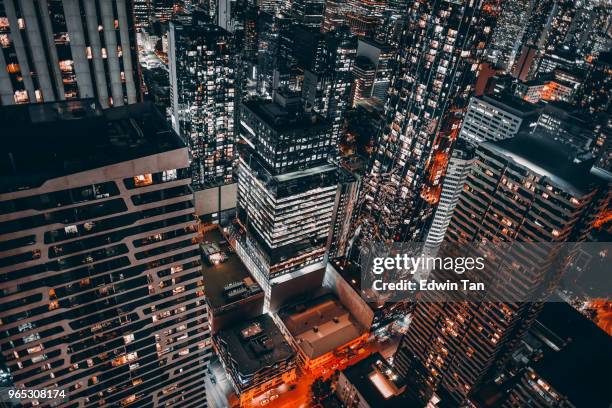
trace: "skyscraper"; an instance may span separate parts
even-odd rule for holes
[[[340,26],[344,25],[345,21],[346,5],[346,0],[325,0],[324,9],[324,17],[322,27],[322,31],[328,32],[333,31]]]
[[[490,47],[487,51],[487,58],[494,63],[500,69],[507,72],[513,67],[516,58],[521,48],[521,42],[531,10],[532,2],[528,0],[520,0],[518,1],[502,2],[500,12],[492,38]]]
[[[440,193],[440,180],[447,163],[451,146],[459,130],[461,118],[473,89],[481,58],[491,30],[490,15],[481,3],[445,1],[430,2],[414,1],[410,9],[399,54],[399,63],[394,75],[386,108],[386,124],[379,138],[379,146],[368,179],[364,184],[366,198],[362,220],[367,226],[361,229],[364,241],[375,239],[405,241],[423,239]]]
[[[357,56],[362,57],[367,57],[375,66],[375,72],[370,93],[367,97],[373,97],[385,102],[393,71],[393,65],[392,61],[396,51],[389,45],[375,40],[367,39],[359,39],[357,51]]]
[[[240,112],[240,133],[245,149],[241,154],[238,171],[238,193],[237,216],[246,232],[245,240],[238,242],[238,253],[266,293],[267,305],[274,307],[273,290],[276,283],[294,279],[314,272],[319,273],[323,270],[328,235],[330,231],[337,188],[337,168],[327,161],[333,154],[331,124],[318,114],[305,112],[301,106],[302,102],[299,96],[276,93],[276,102],[248,101],[243,103]]]
[[[206,368],[211,348],[201,272],[200,254],[194,239],[197,234],[189,177],[187,149],[151,104],[137,104],[103,110],[92,99],[0,108],[0,121],[7,134],[21,136],[5,138],[0,181],[0,283],[2,332],[0,342],[3,357],[17,387],[63,390],[71,406],[184,406],[205,404],[206,397],[202,372]],[[41,407],[49,402],[40,399]]]
[[[174,5],[174,0],[152,0],[152,7],[153,15],[157,21],[162,22],[167,22],[172,18],[174,11],[173,9]]]
[[[257,25],[257,29],[259,33],[257,57],[258,58],[257,71],[257,91],[259,95],[271,96],[276,86],[274,79],[275,72],[287,67],[291,52],[293,49],[292,39],[290,33],[292,29],[293,20],[282,15],[278,14],[270,14],[265,12],[258,15]]]
[[[235,132],[234,128],[236,92],[235,87],[236,63],[232,39],[227,31],[207,21],[207,17],[194,12],[191,24],[170,23],[169,40],[169,56],[173,127],[186,141],[189,147],[192,173],[192,185],[197,189],[204,189],[232,182],[235,158]]]
[[[498,97],[472,97],[469,104],[456,144],[452,152],[443,180],[440,201],[435,211],[434,217],[426,239],[426,248],[431,251],[437,250],[442,242],[453,213],[474,159],[474,151],[482,142],[502,140],[514,137],[521,131],[528,132],[538,118],[539,107],[507,94],[503,94]]]
[[[320,30],[323,24],[324,14],[325,0],[292,0],[291,2],[292,14],[297,24],[315,29]]]
[[[352,81],[351,73],[357,49],[357,40],[345,29],[339,29],[330,33],[313,33],[309,40],[314,43],[312,48],[314,52],[312,62],[305,67],[302,91],[305,102],[316,112],[331,122],[332,128],[332,146],[337,147],[345,128],[345,115],[349,106]]]
[[[353,34],[362,37],[371,37],[375,32],[382,20],[383,13],[387,5],[386,0],[347,0],[346,9],[345,24],[349,26]]]
[[[87,2],[52,0],[36,5],[31,2],[19,2],[15,0],[7,0],[0,4],[0,95],[0,105],[68,100],[82,98],[96,98],[102,107],[120,106],[141,100],[141,82],[137,60],[132,3],[121,0],[105,1],[96,6],[95,2]]]
[[[600,181],[589,173],[590,163],[575,164],[569,159],[562,145],[537,135],[526,135],[500,141],[483,143],[476,152],[476,158],[454,212],[445,238],[446,242],[465,248],[472,242],[574,242],[584,240],[591,223],[598,192],[601,187]],[[403,374],[417,363],[429,370],[431,385],[435,388],[440,386],[452,396],[452,400],[461,401],[505,360],[538,313],[541,303],[523,302],[448,302],[418,303],[409,332],[400,345],[394,361]],[[555,263],[561,261],[560,246],[551,246],[547,252],[543,247],[533,246],[529,258],[512,257],[510,264],[495,271],[504,282],[508,282],[508,289],[526,299],[531,291],[559,270]],[[535,260],[534,266],[525,266]],[[557,216],[541,216],[545,213]]]
[[[151,23],[152,11],[151,0],[133,0],[134,20],[135,27],[140,28],[148,28]]]

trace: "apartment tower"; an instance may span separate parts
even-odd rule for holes
[[[487,243],[491,245],[515,242],[532,244],[524,248],[523,256],[519,256],[520,251],[497,247],[501,266],[494,271],[501,286],[490,285],[499,293],[513,294],[510,298],[524,300],[508,303],[502,295],[499,302],[454,302],[450,301],[424,302],[418,304],[409,331],[401,343],[394,361],[402,373],[408,373],[416,365],[425,367],[429,374],[429,381],[433,388],[441,387],[451,395],[450,402],[461,402],[479,384],[502,364],[538,314],[542,303],[525,302],[539,285],[549,281],[563,266],[561,252],[564,248],[554,243],[583,241],[591,224],[601,183],[590,172],[590,163],[574,164],[561,145],[537,135],[521,135],[514,138],[493,142],[484,142],[476,152],[476,158],[459,199],[446,234],[445,241],[451,247],[461,248],[464,256],[473,243]]]
[[[440,196],[441,186],[440,181],[447,164],[453,142],[459,132],[461,120],[473,90],[481,58],[491,30],[491,16],[481,2],[453,1],[417,1],[411,3],[398,55],[399,61],[390,86],[386,106],[386,123],[379,137],[378,146],[369,175],[364,183],[365,199],[362,218],[364,247],[375,240],[416,241],[423,240]]]
[[[93,98],[104,108],[134,103],[141,100],[141,81],[137,55],[132,2],[125,0],[94,1],[52,0],[41,2],[7,0],[0,3],[0,105],[5,105]]]
[[[195,240],[197,232],[189,174],[187,149],[151,104],[136,104],[104,110],[91,99],[16,106],[0,108],[0,120],[5,131],[0,189],[0,350],[17,388],[61,389],[67,394],[62,407],[108,406],[151,407],[200,407],[206,404],[203,374],[212,352],[201,271],[200,253]],[[39,400],[40,407],[52,406],[53,400]],[[27,406],[33,406],[37,401],[21,401]]]

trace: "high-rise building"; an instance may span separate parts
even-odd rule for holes
[[[305,68],[302,89],[303,97],[308,106],[331,122],[332,126],[332,146],[337,146],[345,129],[345,114],[349,107],[352,81],[352,70],[357,48],[357,42],[346,29],[339,29],[331,33],[313,35],[311,38],[319,48],[314,49],[313,62]]]
[[[578,164],[569,159],[562,145],[537,135],[526,135],[495,142],[485,142],[476,151],[476,158],[454,212],[445,239],[450,244],[465,248],[472,242],[574,242],[584,240],[591,224],[597,195],[601,186],[600,181],[589,173],[590,163]],[[395,357],[395,363],[401,373],[408,373],[414,361],[428,369],[432,388],[440,387],[449,393],[451,402],[464,400],[474,388],[503,364],[538,313],[541,303],[523,302],[449,302],[418,303],[408,335],[402,341]],[[541,283],[558,273],[562,259],[561,246],[537,247],[532,245],[530,257],[524,258],[514,256],[508,265],[497,270],[498,277],[509,284],[508,290],[524,299]],[[557,215],[542,217],[543,213],[553,213]]]
[[[443,240],[455,207],[473,163],[475,148],[485,141],[494,141],[507,139],[515,136],[522,131],[529,131],[533,126],[538,118],[539,107],[509,95],[503,95],[497,98],[485,96],[471,98],[456,144],[452,152],[442,184],[442,189],[439,203],[426,239],[426,248],[430,251],[436,251],[439,247]]]
[[[174,0],[152,0],[152,7],[153,15],[157,21],[162,22],[162,23],[167,22],[172,19],[174,12]]]
[[[245,148],[240,157],[238,172],[238,193],[237,216],[246,231],[245,239],[238,242],[238,253],[266,293],[266,306],[274,308],[275,302],[273,291],[283,289],[279,283],[322,273],[336,196],[338,176],[336,166],[328,162],[336,150],[331,141],[332,137],[331,124],[317,113],[304,111],[300,97],[277,93],[275,103],[256,100],[243,102],[240,112],[240,134]],[[290,295],[288,288],[282,295]]]
[[[357,53],[357,57],[366,57],[375,65],[375,72],[369,95],[362,95],[362,97],[373,97],[382,101],[386,100],[387,91],[391,81],[393,70],[392,61],[395,55],[394,50],[390,45],[371,39],[359,39]]]
[[[271,97],[273,92],[276,87],[274,81],[275,71],[286,69],[293,53],[293,39],[291,34],[292,30],[293,19],[279,14],[272,14],[263,12],[258,15],[257,25],[257,29],[259,36],[258,40],[257,63],[257,94],[264,96]]]
[[[523,343],[522,348],[515,356],[521,359],[514,377],[507,375],[508,381],[501,384],[499,406],[506,408],[533,406],[547,407],[556,406],[578,407],[583,406],[587,407],[606,406],[610,402],[605,379],[605,373],[612,362],[612,338],[569,304],[562,302],[551,302],[545,304],[538,318],[538,324],[534,325]],[[584,350],[600,350],[595,356],[586,356]],[[567,372],[581,373],[569,382]],[[486,407],[492,405],[484,404],[476,407]]]
[[[346,0],[325,0],[324,11],[324,15],[322,27],[322,31],[327,32],[333,31],[341,26],[345,25]]]
[[[387,1],[383,0],[346,0],[346,9],[345,24],[349,26],[353,34],[362,37],[370,37],[374,35],[379,26],[382,22],[382,17],[387,5]]]
[[[169,40],[169,56],[173,127],[188,144],[190,153],[192,174],[192,185],[198,190],[213,187],[232,182],[236,155],[234,126],[236,93],[235,86],[236,63],[232,40],[228,32],[194,13],[191,24],[170,23]]]
[[[70,406],[200,406],[206,402],[203,374],[212,352],[201,271],[200,253],[194,239],[197,234],[189,175],[187,148],[151,104],[136,104],[103,110],[90,99],[0,108],[0,120],[7,135],[20,135],[4,140],[0,188],[0,283],[2,332],[0,342],[3,357],[17,387],[64,390]],[[40,400],[38,406],[49,406],[47,401]]]
[[[260,10],[266,13],[273,15],[280,11],[281,11],[282,6],[285,2],[281,0],[256,0],[257,5]]]
[[[548,103],[541,111],[535,127],[534,132],[538,132],[546,135],[550,138],[569,147],[575,160],[583,160],[592,158],[594,152],[597,148],[596,144],[597,134],[596,130],[597,126],[596,115],[591,115],[579,109],[576,109],[566,104]]]
[[[359,193],[361,184],[361,176],[344,168],[339,168],[339,186],[334,207],[333,222],[328,239],[329,257],[331,259],[338,257],[345,257],[349,249],[351,236],[353,232],[353,224],[357,213]]]
[[[151,25],[152,9],[151,0],[133,0],[134,23],[135,27],[140,28],[147,28]]]
[[[309,27],[318,30],[320,30],[323,24],[324,16],[325,0],[292,0],[291,3],[292,14],[296,23],[305,27]]]
[[[361,229],[366,242],[376,239],[404,241],[418,241],[424,238],[441,190],[440,180],[447,163],[452,143],[459,131],[461,118],[473,90],[481,58],[491,30],[491,16],[488,9],[480,3],[447,1],[432,2],[414,1],[410,9],[399,53],[399,63],[395,71],[386,106],[386,124],[379,138],[378,148],[368,179],[364,183],[366,199],[361,220],[369,226]]]
[[[503,94],[496,97],[492,96],[471,97],[468,107],[458,138],[464,139],[477,147],[481,142],[501,140],[516,136],[520,131],[528,131],[534,127],[541,109],[538,105],[532,104],[510,95]]]
[[[584,84],[579,93],[578,102],[582,108],[591,112],[605,112],[609,113],[611,107],[610,98],[605,96],[612,92],[612,79],[610,73],[612,70],[612,52],[602,52],[597,59],[593,63],[589,70],[587,77],[584,82]]]
[[[530,0],[521,0],[517,1],[502,2],[501,9],[491,41],[491,44],[487,52],[487,58],[494,63],[500,69],[507,72],[511,69],[520,50],[522,37],[526,28],[532,5]]]
[[[376,73],[376,65],[366,56],[357,56],[354,63],[352,72],[353,76],[353,82],[351,100],[353,107],[362,100],[370,98],[372,94],[372,90]]]
[[[37,6],[32,2],[19,2],[15,0],[6,0],[0,6],[0,105],[57,101],[84,98],[96,98],[102,107],[120,106],[141,100],[140,72],[137,57],[132,3],[120,0],[106,1],[98,5],[94,2],[50,0]]]
[[[443,241],[447,229],[468,174],[474,161],[474,154],[475,146],[460,137],[454,147],[447,167],[442,186],[440,201],[436,209],[432,224],[425,240],[425,250],[432,254],[436,253]]]

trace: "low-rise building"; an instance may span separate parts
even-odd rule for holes
[[[215,348],[228,375],[231,383],[239,398],[241,407],[269,391],[294,381],[296,377],[296,370],[295,353],[271,317],[266,313],[253,319],[239,323],[218,332],[214,339]]]
[[[255,318],[263,312],[264,294],[261,288],[253,278],[246,267],[221,233],[220,229],[214,229],[204,233],[204,241],[200,246],[202,250],[203,264],[202,272],[204,278],[207,304],[211,329],[213,334],[224,328],[232,325],[247,318]]]
[[[330,362],[343,351],[356,348],[367,340],[369,333],[333,294],[327,294],[320,297],[304,301],[285,307],[279,311],[278,316],[281,322],[280,326],[297,351],[300,364],[307,370],[312,371]]]
[[[362,361],[340,372],[336,384],[336,394],[345,407],[356,408],[420,408],[424,406],[423,402],[408,388],[405,379],[396,373],[383,357],[379,353],[375,353]]]

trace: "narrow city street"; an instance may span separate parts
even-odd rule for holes
[[[272,408],[307,408],[313,406],[312,402],[311,389],[312,384],[319,378],[326,380],[330,379],[337,370],[342,370],[360,361],[379,350],[379,345],[372,343],[368,343],[359,348],[338,356],[322,366],[317,368],[314,372],[307,372],[301,371],[295,384],[291,385],[284,385],[274,390],[268,392],[253,400],[253,403],[246,408],[253,408],[265,406]],[[268,402],[262,404],[266,399]],[[277,394],[279,397],[272,397]]]

